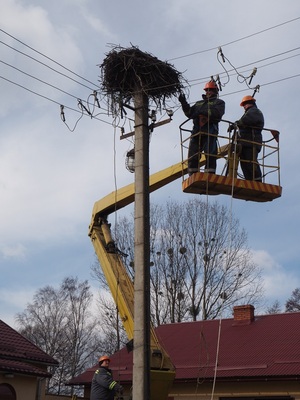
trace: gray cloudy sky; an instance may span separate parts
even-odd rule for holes
[[[217,200],[229,207],[248,233],[248,240],[256,261],[263,269],[267,304],[277,299],[283,304],[295,287],[300,287],[298,240],[300,220],[298,201],[300,182],[298,171],[298,115],[299,61],[300,3],[292,0],[256,0],[246,3],[235,0],[226,1],[178,0],[129,1],[77,0],[44,1],[36,0],[2,0],[0,17],[1,77],[0,113],[1,119],[0,144],[0,274],[0,301],[1,319],[13,326],[15,313],[22,311],[36,290],[46,285],[58,285],[65,276],[76,275],[81,279],[90,279],[90,266],[94,261],[94,252],[87,233],[94,202],[120,187],[133,181],[133,176],[125,168],[125,154],[132,146],[132,141],[120,140],[120,129],[113,126],[123,123],[115,120],[102,109],[96,118],[82,117],[76,99],[88,100],[95,89],[99,88],[99,66],[111,48],[111,44],[127,47],[134,45],[162,60],[171,62],[184,76],[190,84],[187,91],[191,103],[200,99],[204,83],[210,76],[224,73],[223,67],[233,69],[227,62],[222,66],[217,59],[217,50],[220,45],[225,56],[240,73],[250,74],[253,67],[259,68],[251,85],[261,85],[256,101],[264,113],[267,127],[281,131],[280,154],[282,197],[270,203],[251,203],[220,196],[207,200]],[[173,122],[154,131],[150,146],[151,173],[181,161],[179,125],[186,119],[174,98],[172,103],[175,113]],[[239,105],[242,96],[253,93],[232,74],[221,94],[226,103],[225,119],[235,121],[243,113]],[[180,180],[152,195],[153,201],[162,202],[172,198],[183,202],[193,195],[182,194]],[[65,118],[70,130],[60,118],[60,104],[65,106]],[[106,106],[105,99],[100,95],[101,105]]]

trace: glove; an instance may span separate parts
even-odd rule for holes
[[[178,98],[179,102],[180,101],[182,108],[182,109],[184,112],[185,113],[189,112],[190,107],[188,103],[184,94],[182,93],[181,93]]]
[[[182,104],[183,104],[187,103],[185,95],[182,93],[181,92],[178,98],[179,102]]]
[[[229,133],[235,129],[235,125],[234,124],[230,124],[227,130],[228,133],[229,131]]]
[[[118,391],[119,394],[122,395],[124,390],[122,386],[119,386]]]

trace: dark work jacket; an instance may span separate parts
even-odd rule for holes
[[[262,142],[262,135],[261,133],[264,126],[264,117],[261,111],[257,107],[255,103],[252,107],[248,108],[240,119],[235,123],[238,125],[241,139],[257,142],[261,144]],[[252,146],[252,143],[242,143],[246,147]],[[260,151],[261,146],[258,146]]]
[[[183,111],[188,118],[193,119],[193,134],[202,131],[213,133],[218,133],[218,124],[222,118],[225,112],[225,102],[217,97],[210,97],[210,99],[207,98],[206,95],[203,95],[203,100],[198,100],[192,107],[187,103],[183,104],[182,107]],[[207,118],[207,123],[200,127],[200,115]]]
[[[112,373],[110,369],[103,367],[99,367],[95,372],[92,380],[90,400],[113,400],[116,392],[122,388],[117,382],[113,380]]]

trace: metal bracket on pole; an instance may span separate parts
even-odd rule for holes
[[[155,128],[166,124],[171,122],[172,120],[172,118],[168,118],[168,119],[161,121],[158,122],[150,125],[149,127]],[[135,131],[131,131],[131,132],[124,134],[122,133],[120,137],[120,140],[125,139],[134,135],[135,133]]]

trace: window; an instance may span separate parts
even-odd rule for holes
[[[3,400],[16,400],[16,394],[14,389],[11,385],[7,384],[0,384],[0,399]]]

